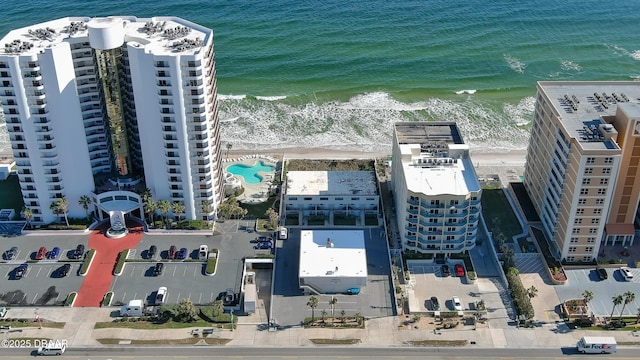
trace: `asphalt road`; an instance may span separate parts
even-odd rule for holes
[[[466,347],[462,348],[427,348],[423,347],[397,348],[330,347],[296,348],[267,348],[263,347],[237,348],[208,346],[196,347],[158,347],[151,346],[142,348],[132,348],[128,347],[89,349],[68,349],[64,355],[55,357],[57,359],[85,359],[89,360],[104,359],[156,359],[160,360],[169,359],[236,359],[240,358],[253,359],[342,359],[346,358],[361,359],[378,359],[382,360],[402,358],[409,359],[510,359],[562,359],[570,356],[577,359],[597,357],[599,359],[637,359],[637,349],[618,349],[617,354],[595,355],[579,355],[574,348],[550,349],[482,349]],[[32,349],[3,349],[0,353],[0,359],[22,359],[31,358],[36,352]]]

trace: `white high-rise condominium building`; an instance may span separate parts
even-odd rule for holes
[[[69,217],[83,217],[87,214],[78,201],[82,195],[91,196],[100,218],[107,217],[114,210],[144,218],[138,194],[143,187],[150,189],[154,199],[185,204],[184,218],[211,220],[222,197],[222,177],[213,38],[213,30],[175,17],[160,17],[145,19],[130,17],[87,18],[76,17],[59,19],[10,31],[0,42],[0,95],[25,204],[33,213],[32,222],[47,223],[58,217],[49,206],[64,196],[68,202]]]
[[[394,125],[394,135],[392,159],[393,189],[398,227],[401,237],[403,251],[433,254],[437,257],[445,258],[454,253],[460,253],[471,249],[476,245],[478,223],[481,212],[481,188],[469,155],[469,147],[464,142],[455,122],[399,122]]]

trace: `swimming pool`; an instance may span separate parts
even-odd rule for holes
[[[263,161],[258,161],[255,165],[251,166],[243,164],[234,164],[227,167],[226,171],[235,175],[242,176],[246,184],[257,184],[263,181],[263,177],[259,175],[258,176],[258,172],[270,172],[274,170],[274,166],[269,165],[265,165]]]

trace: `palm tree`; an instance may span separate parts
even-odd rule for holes
[[[141,197],[142,202],[145,203],[151,200],[152,198],[152,193],[150,189],[149,188],[145,188],[140,195]]]
[[[616,306],[622,304],[624,300],[622,295],[616,295],[612,297],[613,306],[612,311],[610,318],[611,320],[616,307]]]
[[[82,206],[85,211],[87,216],[87,220],[89,221],[89,213],[88,211],[89,207],[92,203],[92,198],[87,195],[82,195],[79,200],[78,203]]]
[[[533,297],[537,296],[538,290],[535,286],[532,285],[531,287],[526,290],[527,291],[527,295],[529,298],[530,299],[535,298]]]
[[[169,201],[165,200],[158,200],[157,203],[157,208],[160,212],[162,214],[165,225],[167,224],[166,217],[166,216],[171,209],[171,205]]]
[[[310,296],[308,303],[307,301],[307,306],[309,306],[311,308],[312,312],[312,323],[314,320],[314,311],[315,309],[318,305],[318,299],[317,297],[312,295],[313,296]]]
[[[343,322],[344,324],[346,317],[346,312],[343,308],[343,310],[341,310],[340,315],[341,322]]]
[[[26,221],[27,226],[31,227],[30,221],[33,215],[33,211],[29,208],[25,206],[22,208],[22,212],[24,217]]]
[[[64,196],[60,198],[57,201],[56,205],[59,210],[64,216],[65,222],[67,227],[69,226],[68,217],[67,218],[68,208],[68,200]]]
[[[623,294],[624,298],[623,306],[620,313],[619,319],[619,323],[622,323],[622,318],[624,310],[626,306],[627,305],[635,301],[635,293],[631,292],[632,291],[628,291]]]
[[[322,309],[321,312],[322,319],[322,323],[325,323],[325,318],[327,314],[327,313],[325,309]],[[640,310],[639,313],[640,315]]]
[[[212,203],[209,201],[202,201],[201,204],[201,209],[202,213],[207,215],[207,224],[209,221],[209,215],[212,211],[213,209]]]
[[[149,214],[150,222],[152,225],[153,223],[153,213],[157,210],[157,206],[156,202],[151,199],[148,199],[144,204],[143,206],[145,214]]]
[[[228,159],[228,155],[229,151],[233,146],[231,143],[227,143],[226,146],[226,151],[227,149],[225,157]]]
[[[331,311],[332,319],[334,316],[335,306],[338,301],[338,299],[333,296],[332,295],[330,302],[329,300],[329,304],[331,307]]]
[[[220,316],[224,311],[224,305],[222,300],[216,300],[213,305],[213,313],[214,317]]]
[[[177,217],[177,219],[179,223],[181,219],[181,215],[185,213],[185,205],[181,202],[175,202],[173,205],[173,212]]]
[[[593,299],[594,295],[592,291],[586,290],[582,293],[583,300],[585,305],[588,306],[591,300]],[[583,317],[584,315],[584,310],[583,312]]]

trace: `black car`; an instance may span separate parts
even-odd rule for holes
[[[157,247],[155,245],[151,245],[148,251],[147,252],[147,258],[150,259],[154,258],[157,252]]]
[[[444,264],[446,265],[442,265],[442,272],[443,276],[447,277],[451,275],[451,271],[448,265]]]
[[[28,264],[20,264],[15,270],[15,279],[20,279],[26,275],[28,268]]]
[[[433,312],[434,311],[439,311],[440,309],[439,301],[438,301],[437,297],[433,296],[435,297],[431,297],[430,300]]]
[[[12,260],[17,256],[18,248],[14,246],[5,252],[4,256],[5,258],[5,260]]]
[[[600,280],[605,280],[609,277],[608,276],[607,272],[605,268],[597,268],[596,271]]]
[[[68,264],[65,264],[61,267],[58,270],[59,277],[63,277],[67,276],[71,268],[71,265],[67,263]]]
[[[79,244],[76,249],[73,256],[75,260],[76,259],[81,259],[83,256],[85,251],[85,247],[83,244]]]
[[[224,297],[224,305],[230,305],[234,303],[235,301],[235,293],[233,289],[232,288],[228,288],[230,289],[227,289]]]
[[[163,271],[164,264],[162,263],[156,263],[153,270],[153,275],[156,276],[162,275]]]

